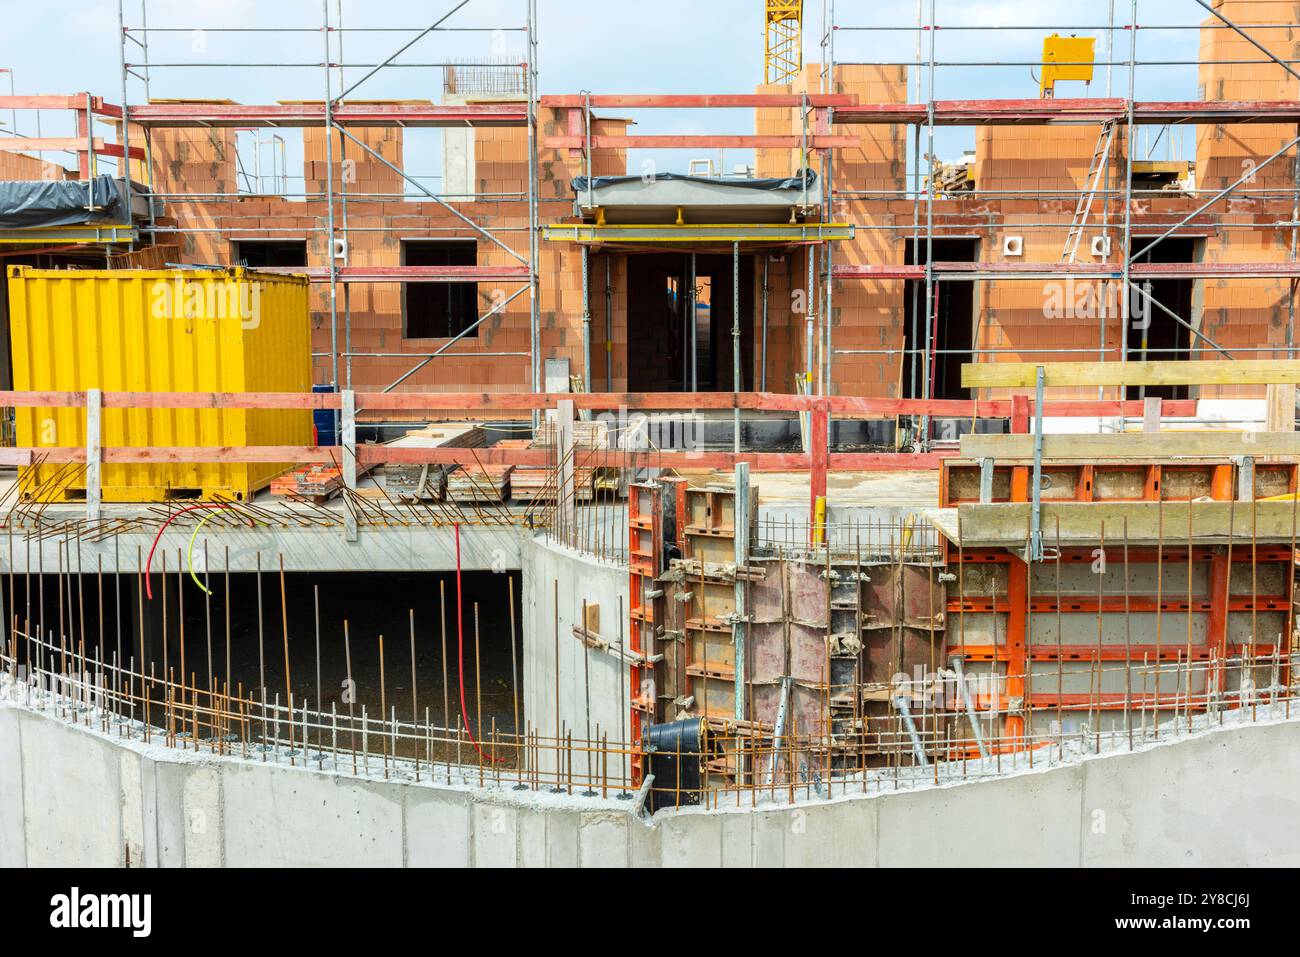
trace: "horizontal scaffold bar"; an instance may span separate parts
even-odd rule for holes
[[[855,135],[835,135],[825,134],[811,135],[806,138],[796,135],[688,135],[676,134],[633,136],[600,134],[589,137],[592,149],[799,149],[805,145],[812,149],[857,148],[861,139]],[[583,150],[589,139],[582,135],[553,135],[541,137],[542,147],[549,149]]]
[[[326,118],[323,102],[288,103],[267,105],[183,102],[179,103],[156,103],[133,106],[130,111],[131,122],[144,126],[166,128],[205,127],[307,127],[324,125]],[[517,103],[493,103],[454,105],[436,105],[425,102],[414,103],[340,104],[332,108],[331,119],[336,125],[354,127],[480,127],[526,126],[528,117],[527,104],[521,100]]]
[[[1072,277],[1079,279],[1120,281],[1123,277],[1122,269],[1118,264],[1098,263],[1010,263],[934,262],[932,276],[939,281],[1006,280],[1033,280]],[[1172,278],[1300,278],[1300,262],[1277,262],[1193,263],[1134,263],[1129,273],[1132,281]],[[927,273],[924,265],[864,265],[842,264],[832,268],[835,279],[882,280],[923,280]]]
[[[1113,98],[1021,99],[943,100],[934,102],[934,123],[943,126],[984,125],[1045,125],[1095,123],[1110,121],[1128,122],[1128,100]],[[1300,120],[1300,102],[1294,100],[1274,101],[1134,101],[1133,118],[1136,125],[1294,123]],[[929,105],[925,103],[861,103],[853,106],[837,108],[834,115],[835,125],[926,125],[929,117]]]
[[[859,98],[854,94],[811,94],[790,94],[594,94],[589,97],[581,94],[543,96],[540,101],[542,108],[569,109],[582,109],[589,104],[593,108],[645,109],[660,108],[678,109],[753,108],[795,108],[803,106],[814,108],[855,106]]]
[[[530,278],[529,266],[363,266],[341,267],[335,270],[334,275],[338,282],[351,283],[417,282],[528,282]],[[289,275],[303,275],[315,282],[330,281],[329,267],[259,267],[258,271]]]

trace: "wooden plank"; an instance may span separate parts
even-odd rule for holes
[[[1043,503],[1043,528],[1051,529],[1050,542],[1055,545],[1059,521],[1060,541],[1064,546],[1093,545],[1100,541],[1103,525],[1108,543],[1124,533],[1126,525],[1129,544],[1187,543],[1188,509],[1192,509],[1192,537],[1197,544],[1220,544],[1228,542],[1290,543],[1293,532],[1293,502],[1254,502],[1166,502],[1162,506],[1146,502],[1072,503]],[[956,509],[929,509],[923,513],[947,538],[966,547],[1022,548],[1028,538],[1031,505],[1027,503],[963,504]]]
[[[579,409],[602,410],[617,409],[665,411],[742,409],[751,411],[804,412],[826,407],[837,418],[892,418],[898,415],[927,415],[958,418],[1006,418],[1012,416],[1013,400],[988,401],[895,399],[846,396],[825,397],[764,393],[493,393],[362,393],[357,394],[358,408],[393,411],[524,411],[553,408],[561,400],[572,400]],[[103,408],[244,409],[341,409],[340,393],[218,392],[103,392]],[[1049,417],[1137,416],[1143,413],[1142,401],[1078,400],[1045,403],[1044,414]],[[0,407],[28,408],[85,406],[85,392],[30,392],[0,391]],[[1187,418],[1196,414],[1195,400],[1164,402],[1164,415]]]
[[[1262,360],[1205,360],[1200,361],[1118,362],[1071,362],[1043,363],[1047,386],[1098,386],[1245,385],[1290,384],[1300,383],[1300,361]],[[968,388],[1030,388],[1036,384],[1036,370],[1039,364],[993,362],[962,365],[962,386]]]
[[[1260,432],[1215,431],[1211,432],[1169,432],[1102,435],[1053,434],[1043,436],[1043,456],[1045,460],[1103,461],[1129,459],[1153,462],[1169,459],[1210,459],[1237,456],[1300,456],[1300,433],[1292,432],[1270,433]],[[960,438],[961,456],[972,460],[991,459],[998,461],[1032,460],[1034,456],[1034,435],[990,435],[968,434]]]
[[[1267,393],[1267,432],[1293,432],[1296,426],[1296,387],[1293,383],[1283,385],[1269,385]]]

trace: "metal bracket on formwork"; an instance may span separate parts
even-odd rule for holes
[[[88,389],[86,395],[86,513],[88,522],[94,522],[100,519],[102,500],[101,464],[102,460],[102,412],[103,406],[102,389]]]
[[[1253,501],[1255,497],[1255,458],[1251,456],[1236,456],[1231,460],[1238,468],[1238,482],[1237,497],[1240,502]]]
[[[664,655],[647,655],[614,645],[594,632],[576,625],[572,630],[573,635],[586,646],[591,649],[601,651],[627,664],[642,667],[652,664],[656,664],[664,660]]]
[[[979,504],[991,504],[993,500],[994,458],[981,458],[979,462],[980,469]]]
[[[342,390],[341,395],[341,421],[340,440],[342,447],[342,465],[344,485],[349,492],[356,495],[358,476],[356,419],[356,393],[352,390]],[[345,539],[349,542],[358,542],[359,532],[355,511],[350,507],[344,509]]]
[[[739,572],[748,566],[750,542],[749,518],[751,511],[750,467],[746,462],[735,465],[734,534],[734,555],[737,573],[734,588],[735,612],[732,616],[735,676],[734,681],[734,713],[737,720],[745,720],[746,638],[746,605],[747,583]],[[737,420],[737,434],[740,425]]]
[[[1034,420],[1034,454],[1031,496],[1032,500],[1030,532],[1025,555],[1026,562],[1041,562],[1045,557],[1041,524],[1042,514],[1042,500],[1043,417],[1045,390],[1045,369],[1041,365],[1036,368],[1036,400]]]

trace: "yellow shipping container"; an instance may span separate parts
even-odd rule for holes
[[[8,269],[9,301],[15,390],[26,391],[237,392],[308,392],[312,389],[307,279],[245,270],[43,270],[19,266]],[[104,448],[186,446],[233,447],[312,444],[312,418],[308,410],[104,409],[102,437]],[[197,463],[193,464],[106,464],[101,469],[104,502],[150,502],[178,499],[249,498],[290,465]],[[85,447],[85,410],[39,408],[17,410],[18,447]],[[35,466],[44,494],[58,500],[84,498],[84,479],[65,484],[58,465]]]

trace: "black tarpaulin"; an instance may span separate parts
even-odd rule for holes
[[[45,181],[0,181],[0,228],[43,228],[65,226],[106,224],[123,225],[131,223],[123,181],[104,174],[87,182],[59,180]]]
[[[656,173],[652,181],[673,181],[694,182],[716,187],[728,187],[749,190],[786,191],[803,190],[805,174],[808,188],[814,187],[818,181],[817,174],[810,170],[797,172],[793,177],[756,179],[752,178],[720,178],[698,177],[672,173]],[[646,181],[642,176],[607,176],[592,178],[590,189],[600,189],[617,184]],[[588,177],[582,176],[573,179],[571,185],[576,194],[589,190]]]

